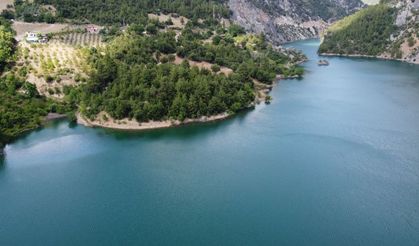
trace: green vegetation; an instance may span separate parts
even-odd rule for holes
[[[11,70],[7,70],[7,63],[13,61],[15,48],[14,45],[13,34],[10,26],[10,22],[0,18],[0,52],[1,56],[0,85],[0,148],[5,144],[26,131],[39,127],[42,122],[42,117],[47,115],[48,112],[54,112],[63,113],[68,112],[72,109],[67,104],[54,102],[43,97],[39,96],[38,92],[35,86],[29,83],[24,81],[25,69],[20,70],[15,72]]]
[[[54,23],[57,19],[54,12],[53,8],[43,6],[36,1],[15,0],[14,4],[15,10],[14,14],[8,10],[3,12],[3,16],[10,18],[15,18],[24,20],[26,22],[41,22]]]
[[[25,132],[37,128],[42,124],[43,118],[45,116],[50,112],[65,113],[70,111],[70,107],[65,104],[52,101],[40,96],[37,91],[35,86],[27,82],[25,82],[18,76],[12,73],[10,73],[0,79],[0,146],[12,140],[16,137]]]
[[[7,63],[12,58],[14,49],[14,43],[13,32],[11,28],[10,23],[6,20],[0,17],[0,73],[3,71],[4,67]]]
[[[43,99],[8,91],[13,88],[8,87],[10,82],[3,79],[0,82],[0,100],[1,98],[0,107],[0,134],[2,137],[0,140],[1,143],[5,143],[11,140],[26,131],[39,127],[41,123],[41,117],[47,115],[47,102]]]
[[[26,21],[38,21],[53,22],[55,21],[64,22],[67,18],[80,23],[93,23],[105,25],[113,25],[111,24],[123,25],[132,24],[145,19],[147,13],[176,13],[189,18],[202,18],[207,19],[213,17],[229,17],[229,12],[228,7],[224,4],[225,0],[216,0],[212,1],[204,0],[196,0],[192,1],[188,0],[104,0],[100,1],[96,0],[36,0],[32,1],[26,0],[15,0],[16,12],[16,17],[22,18]],[[51,5],[56,8],[56,12],[42,7],[46,5]]]
[[[200,70],[196,67],[190,67],[186,61],[180,66],[166,63],[161,65],[157,65],[153,63],[144,64],[139,59],[131,60],[127,57],[132,54],[123,55],[123,50],[116,50],[114,55],[97,58],[96,63],[97,72],[87,84],[82,93],[81,112],[90,117],[94,116],[101,111],[107,111],[114,119],[133,118],[141,122],[152,120],[159,120],[171,118],[181,120],[231,111],[235,112],[248,106],[254,100],[254,96],[251,84],[241,82],[238,76],[227,77],[222,75],[216,75],[207,70]],[[148,39],[140,39],[135,42],[146,42]]]
[[[389,38],[396,28],[393,24],[395,20],[395,10],[392,8],[384,4],[380,4],[368,7],[338,22],[330,28],[324,38],[324,40],[319,49],[319,53],[352,54],[357,54],[375,56],[385,51],[390,42]]]
[[[130,118],[142,122],[153,120],[181,120],[225,113],[234,113],[249,107],[255,100],[256,90],[253,83],[271,84],[277,74],[288,76],[302,76],[304,70],[294,64],[305,58],[300,53],[292,51],[277,51],[266,42],[264,36],[247,34],[244,29],[236,25],[232,25],[226,28],[218,22],[220,18],[229,16],[229,9],[223,0],[214,1],[202,0],[193,1],[183,0],[38,0],[31,1],[15,0],[16,16],[27,21],[44,21],[49,22],[69,20],[80,23],[96,23],[106,25],[101,32],[107,45],[83,49],[89,54],[81,56],[89,69],[83,69],[84,79],[74,79],[82,83],[58,87],[50,86],[55,82],[59,83],[59,77],[54,76],[54,71],[64,69],[50,56],[41,51],[39,60],[36,55],[24,49],[19,52],[23,57],[33,56],[45,74],[45,82],[49,84],[46,92],[41,90],[42,94],[52,95],[63,93],[65,97],[59,102],[40,96],[36,87],[26,81],[28,73],[34,73],[35,69],[22,63],[6,70],[0,77],[0,120],[1,124],[0,135],[3,143],[30,129],[38,127],[48,112],[66,113],[78,109],[82,115],[94,120],[100,112],[106,112],[114,119]],[[8,64],[15,59],[13,38],[9,39],[10,28],[4,25],[5,35],[0,34],[1,56],[4,64]],[[172,15],[174,20],[170,19],[161,22],[156,19],[148,19],[147,13],[178,13]],[[175,20],[179,21],[178,14],[187,18],[180,18],[182,25],[171,26]],[[124,31],[119,27],[131,24]]]
[[[94,70],[88,82],[81,87],[68,91],[66,97],[69,101],[79,103],[81,112],[93,120],[99,112],[106,111],[114,119],[133,118],[141,122],[152,120],[157,120],[195,118],[227,112],[233,113],[248,107],[255,100],[255,91],[253,87],[253,78],[269,85],[275,79],[275,75],[280,73],[290,75],[302,75],[302,69],[289,64],[291,62],[287,56],[274,50],[266,44],[262,36],[258,37],[259,46],[253,46],[250,51],[245,43],[243,47],[236,45],[233,39],[244,32],[236,26],[227,29],[214,25],[206,25],[212,28],[206,28],[197,23],[198,27],[188,24],[177,39],[174,31],[156,31],[145,35],[136,31],[138,27],[130,28],[127,33],[118,36],[103,50],[92,49],[90,60]],[[210,69],[200,68],[189,65],[188,60],[199,62],[204,61],[212,64]],[[228,76],[222,73],[216,73],[226,66],[234,71]],[[175,55],[184,61],[180,64],[174,64]],[[213,36],[218,37],[216,42],[206,40]],[[138,24],[146,26],[152,23]],[[161,26],[156,23],[152,25]]]

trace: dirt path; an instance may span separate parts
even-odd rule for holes
[[[14,21],[13,23],[13,27],[16,32],[16,40],[19,41],[23,40],[26,32],[33,32],[45,34],[55,32],[59,32],[66,28],[70,27],[69,26],[65,24],[57,24],[37,23],[25,23],[27,22]]]

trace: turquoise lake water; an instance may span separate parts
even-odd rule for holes
[[[304,51],[312,59],[304,65],[307,71],[305,79],[281,81],[272,91],[273,102],[223,122],[144,132],[131,133],[74,126],[62,121],[31,133],[6,147],[6,157],[0,163],[0,245],[274,245],[419,245],[419,66],[396,62],[367,59],[330,58],[331,66],[318,68],[316,50],[319,44],[317,39],[289,44]]]

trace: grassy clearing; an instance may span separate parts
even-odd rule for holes
[[[160,15],[152,14],[148,14],[148,18],[152,19],[156,19],[160,21],[161,22],[166,22],[170,20],[172,21],[172,25],[170,25],[170,27],[175,28],[183,29],[189,20],[185,17],[181,16],[173,15],[158,14]]]

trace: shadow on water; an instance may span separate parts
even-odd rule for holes
[[[5,169],[5,165],[6,161],[5,162],[6,154],[6,146],[3,146],[1,143],[0,146],[1,144],[0,149],[0,172],[3,171],[4,167]]]
[[[133,141],[138,140],[176,140],[185,141],[193,139],[197,139],[210,136],[218,131],[222,131],[235,124],[241,124],[252,111],[252,109],[248,109],[236,114],[228,119],[218,121],[202,123],[195,123],[174,127],[160,129],[140,130],[120,130],[101,128],[91,128],[63,119],[55,120],[47,123],[43,126],[23,134],[9,143],[10,146],[18,143],[23,144],[30,143],[32,138],[36,138],[43,131],[47,131],[51,133],[42,134],[45,141],[56,137],[54,136],[75,135],[82,135],[89,134],[96,135],[102,138],[107,138],[114,139],[118,141],[131,140]],[[0,165],[4,166],[7,162],[7,148],[5,148],[3,156],[0,156]]]
[[[47,128],[52,129],[57,129],[65,122],[69,122],[65,119],[57,119],[46,123],[39,127],[25,132],[20,135],[19,136],[8,143],[10,145],[22,140],[24,141],[26,140],[32,135],[40,132]]]
[[[73,122],[68,122],[68,127],[71,129],[73,129],[77,127],[78,125],[76,121],[71,121]]]

